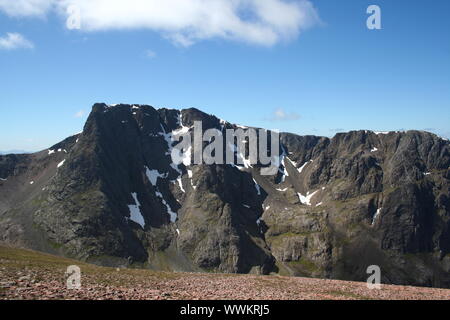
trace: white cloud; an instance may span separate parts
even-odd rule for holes
[[[148,49],[150,50],[146,50],[145,55],[148,58],[152,59],[156,57],[157,55],[155,51]]]
[[[7,33],[5,37],[0,37],[0,50],[11,50],[23,48],[26,49],[30,49],[34,48],[34,46],[32,42],[28,40],[22,35],[18,33]]]
[[[0,0],[0,10],[12,16],[39,16],[52,10],[63,16],[67,17],[67,9],[69,5],[74,5],[79,8],[81,20],[81,30],[88,31],[147,29],[158,32],[178,45],[187,46],[201,40],[217,38],[268,46],[297,37],[300,32],[312,26],[320,21],[316,10],[309,0],[126,0],[14,0]]]
[[[281,108],[279,108],[275,110],[267,120],[272,121],[292,121],[300,119],[301,117],[300,115],[294,112],[287,112]]]
[[[0,10],[5,12],[7,15],[16,17],[33,16],[44,16],[53,6],[58,1],[54,0],[0,0]]]
[[[74,117],[77,118],[81,118],[85,115],[85,111],[83,110],[78,111],[77,113],[75,113]]]

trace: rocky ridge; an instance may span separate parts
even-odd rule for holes
[[[33,154],[0,156],[0,241],[108,266],[137,266],[158,270],[236,273],[277,274],[352,280],[365,280],[367,266],[380,265],[384,283],[450,287],[450,143],[430,133],[419,131],[377,133],[369,131],[356,131],[338,134],[332,138],[281,134],[280,169],[276,176],[261,176],[259,165],[191,165],[187,158],[184,164],[175,165],[169,154],[174,145],[170,139],[173,134],[191,131],[194,121],[202,121],[204,130],[214,128],[220,131],[239,127],[195,109],[178,110],[158,109],[142,105],[117,105],[95,104],[82,133],[68,138],[47,150]]]

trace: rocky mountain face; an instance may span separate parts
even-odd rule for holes
[[[281,134],[280,169],[276,176],[262,176],[259,165],[194,165],[187,158],[182,165],[174,165],[170,153],[175,144],[171,139],[172,134],[191,131],[195,121],[202,121],[204,130],[214,128],[222,132],[236,126],[195,109],[181,110],[155,109],[149,106],[95,104],[82,133],[68,138],[47,150],[33,154],[0,156],[0,242],[21,246],[109,266],[134,266],[161,270],[291,275],[365,281],[368,277],[366,270],[369,265],[380,265],[383,283],[450,287],[450,143],[430,133],[416,131],[379,133],[360,131],[338,134],[332,138]]]

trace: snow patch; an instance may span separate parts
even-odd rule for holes
[[[131,194],[134,200],[135,204],[132,205],[128,205],[128,206],[130,213],[130,219],[138,224],[143,228],[145,227],[145,221],[143,216],[140,210],[140,206],[141,206],[137,198],[137,193],[133,193]]]
[[[178,218],[177,213],[173,212],[171,208],[164,198],[162,194],[158,191],[156,192],[156,196],[160,198],[164,206],[165,205],[167,209],[167,212],[170,216],[170,221],[173,223],[175,223],[177,219]]]
[[[59,168],[64,165],[64,164],[66,160],[65,159],[57,165],[57,168]]]
[[[374,225],[376,221],[376,220],[379,216],[381,214],[381,210],[383,209],[379,208],[376,212],[374,216],[372,221],[372,225]]]
[[[192,177],[193,179],[193,174],[192,170],[187,170],[188,176],[191,180],[190,181],[191,185],[194,190],[196,190],[197,187],[193,184]]]
[[[278,162],[282,165],[283,169],[284,170],[279,169],[279,173],[280,171],[283,175],[282,178],[282,182],[285,182],[286,177],[290,175],[289,174],[286,168],[285,161],[286,156],[286,152],[283,146],[281,146],[282,150],[282,153],[280,157],[280,162]]]
[[[183,188],[182,179],[180,176],[177,180],[178,184],[180,188],[183,193],[186,193],[185,189]]]
[[[180,111],[178,118],[178,124],[180,128],[171,132],[167,133],[165,129],[161,123],[160,126],[163,131],[157,134],[161,136],[165,139],[168,146],[168,152],[165,154],[172,156],[173,149],[174,149],[173,145],[175,141],[174,136],[182,135],[189,132],[190,128],[185,126],[182,121],[182,112]],[[182,163],[186,166],[191,165],[192,159],[192,147],[189,147],[183,154]],[[181,175],[182,173],[178,166],[172,162],[171,167],[175,170]]]
[[[303,173],[302,172],[308,164],[313,162],[313,160],[311,160],[305,163],[299,168],[297,169],[299,173]]]
[[[158,178],[167,178],[168,174],[167,173],[165,174],[159,173],[159,171],[155,170],[151,170],[147,167],[145,167],[146,171],[147,178],[149,179],[150,183],[154,186],[156,186]]]
[[[300,193],[298,193],[299,198],[302,204],[307,204],[305,205],[311,206],[311,200],[313,197],[318,191],[311,193],[308,191],[306,195],[307,196],[305,196]]]

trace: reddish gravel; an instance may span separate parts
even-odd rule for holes
[[[381,290],[368,290],[365,283],[328,280],[271,276],[169,273],[144,270],[103,268],[71,260],[25,250],[0,247],[0,299],[58,299],[133,300],[171,300],[175,299],[198,300],[306,300],[345,300],[366,299],[413,300],[434,299],[445,300],[450,299],[450,290],[412,287],[383,285]],[[79,265],[82,271],[82,287],[78,290],[67,290],[65,283],[65,272],[68,265]]]

